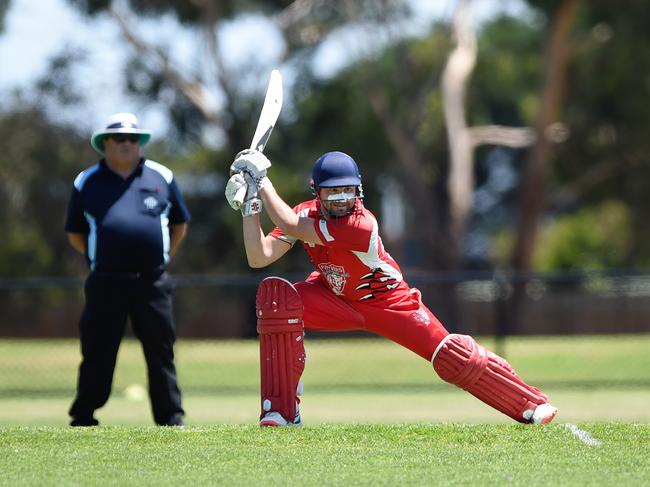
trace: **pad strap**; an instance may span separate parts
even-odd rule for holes
[[[270,277],[263,280],[258,287],[256,299],[257,329],[260,339],[261,417],[272,410],[280,413],[290,424],[296,416],[297,391],[305,363],[303,309],[301,298],[293,285],[284,279],[276,277]]]
[[[450,334],[439,344],[432,358],[432,363],[435,370],[442,379],[464,389],[485,403],[516,420],[523,423],[530,423],[533,412],[537,406],[548,402],[548,397],[538,389],[527,384],[517,375],[512,367],[507,361],[480,345],[471,337],[466,335]]]

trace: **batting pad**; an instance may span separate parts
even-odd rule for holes
[[[256,298],[257,328],[260,339],[261,408],[261,418],[269,411],[279,412],[288,422],[293,422],[296,416],[297,392],[299,382],[305,366],[303,307],[299,294],[291,283],[279,277],[270,277],[263,280],[258,287]]]
[[[525,383],[515,372],[512,367],[507,361],[478,344],[472,337],[465,335],[449,334],[439,345],[432,357],[432,363],[435,370],[442,379],[464,389],[485,403],[517,421],[524,423],[531,422],[532,413],[538,405],[548,403],[548,397],[539,390]]]

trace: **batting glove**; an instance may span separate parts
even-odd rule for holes
[[[231,176],[226,185],[225,190],[225,196],[230,206],[235,210],[239,210],[246,198],[246,194],[248,191],[248,185],[243,174],[241,173],[236,173]]]
[[[246,172],[242,173],[242,174],[246,183],[247,188],[244,201],[241,207],[241,212],[244,217],[253,215],[261,212],[263,207],[261,199],[258,196],[258,186],[253,178]]]
[[[238,172],[244,172],[250,175],[255,182],[258,190],[263,187],[268,168],[271,167],[271,163],[267,157],[262,152],[252,149],[247,149],[238,153],[230,167],[230,175],[234,174]]]

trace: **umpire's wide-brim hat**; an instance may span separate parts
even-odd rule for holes
[[[110,116],[107,122],[106,127],[95,131],[92,135],[90,141],[93,148],[101,154],[104,154],[104,139],[109,135],[122,133],[127,134],[137,134],[140,136],[139,145],[142,146],[148,143],[153,133],[149,130],[139,128],[137,119],[135,115],[131,113],[118,113]]]

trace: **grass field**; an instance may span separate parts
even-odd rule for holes
[[[111,400],[97,415],[102,427],[78,430],[67,427],[66,411],[73,397],[79,354],[76,340],[0,340],[0,485],[312,485],[650,485],[650,335],[629,336],[513,338],[506,341],[506,356],[524,378],[545,390],[560,410],[556,423],[542,428],[516,424],[467,394],[438,380],[427,362],[389,342],[378,340],[307,340],[308,357],[302,408],[304,429],[261,430],[255,425],[258,412],[258,375],[257,344],[253,341],[178,341],[177,362],[189,427],[183,430],[153,427],[144,386],[144,363],[136,341],[126,341],[120,352]]]
[[[529,427],[518,425],[414,424],[377,425],[318,425],[300,429],[262,430],[254,426],[223,425],[178,429],[145,427],[103,427],[80,430],[68,428],[13,428],[3,430],[0,448],[2,471],[0,483],[13,486],[30,485],[111,485],[200,486],[206,485],[243,486],[400,485],[572,485],[643,486],[649,482],[650,430],[649,425],[587,424],[581,426],[603,442],[598,446],[590,446],[574,438],[563,426]]]

